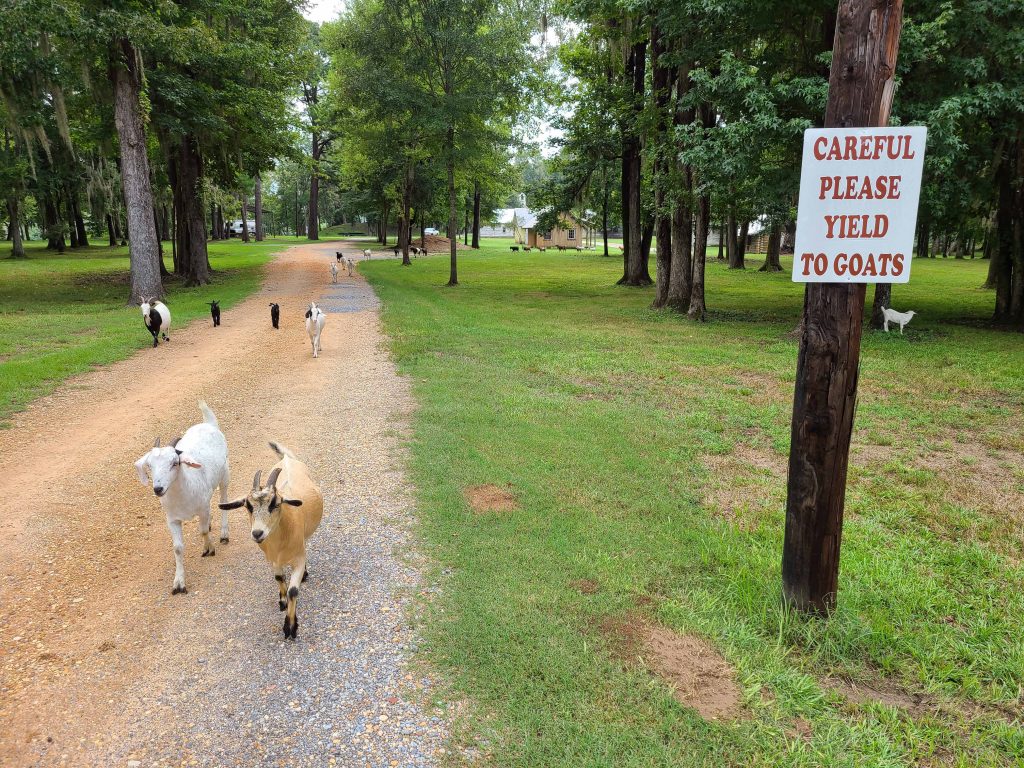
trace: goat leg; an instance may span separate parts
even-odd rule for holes
[[[168,520],[167,525],[172,537],[172,542],[176,565],[175,568],[175,575],[172,590],[172,594],[186,594],[187,590],[185,586],[183,558],[184,546],[181,521],[176,521]]]
[[[283,569],[279,567],[275,569],[274,579],[278,582],[279,592],[279,610],[283,611],[287,608],[285,580]]]

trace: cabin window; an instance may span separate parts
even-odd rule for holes
[[[551,240],[551,232],[550,231],[546,232],[545,232],[543,236],[544,240],[548,241]]]
[[[571,240],[575,240],[576,238],[576,230],[574,229],[569,229],[568,235],[568,239]]]

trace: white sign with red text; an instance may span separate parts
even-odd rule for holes
[[[909,279],[927,133],[924,126],[907,127],[835,129],[810,129],[805,132],[792,280],[798,282],[906,283]]]

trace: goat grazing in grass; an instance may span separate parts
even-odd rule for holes
[[[898,312],[890,308],[882,308],[883,318],[883,323],[884,331],[888,333],[889,327],[889,323],[892,322],[899,325],[900,333],[902,336],[904,327],[909,323],[916,313],[915,311],[909,311],[904,313]]]
[[[279,304],[275,303],[270,303],[272,327],[277,330],[279,327],[280,309]]]
[[[204,401],[198,403],[205,421],[189,428],[182,437],[173,441],[170,446],[162,447],[158,436],[152,448],[134,463],[140,483],[148,486],[147,469],[154,493],[160,500],[171,536],[176,565],[172,594],[186,593],[183,560],[184,549],[182,523],[198,516],[204,547],[202,557],[215,555],[215,548],[210,536],[211,516],[210,502],[214,489],[219,487],[221,503],[226,502],[230,475],[226,439],[220,430],[216,417]],[[222,514],[220,538],[221,543],[228,543],[228,516],[225,510]]]
[[[140,307],[146,328],[153,335],[153,346],[158,347],[158,336],[162,335],[164,341],[170,341],[167,335],[171,322],[171,314],[169,308],[162,302],[154,298],[142,300]]]
[[[305,315],[307,333],[311,341],[313,353],[313,357],[317,358],[321,347],[320,340],[326,319],[325,315],[314,302],[311,302]]]
[[[307,466],[295,457],[289,449],[272,441],[270,446],[280,459],[272,469],[265,486],[260,485],[260,470],[255,474],[251,491],[245,498],[219,504],[223,511],[245,506],[249,514],[252,536],[263,552],[274,573],[279,589],[279,610],[287,612],[283,627],[285,638],[296,639],[298,624],[296,606],[300,583],[308,579],[306,543],[320,524],[323,513],[323,498],[319,488],[311,478]],[[285,588],[285,567],[291,567],[288,589]]]
[[[332,283],[336,284],[338,281],[338,268],[336,263],[331,263],[330,270],[332,278]]]
[[[219,307],[219,301],[214,301],[207,303],[209,304],[214,327],[218,327],[221,322],[221,311]]]

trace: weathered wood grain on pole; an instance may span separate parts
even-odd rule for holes
[[[849,449],[855,411],[865,292],[865,284],[808,283],[806,290],[793,408],[785,534],[782,569],[784,598],[799,610],[826,614],[835,607]],[[838,7],[825,127],[871,127],[888,125],[903,11],[903,0],[843,0]]]

